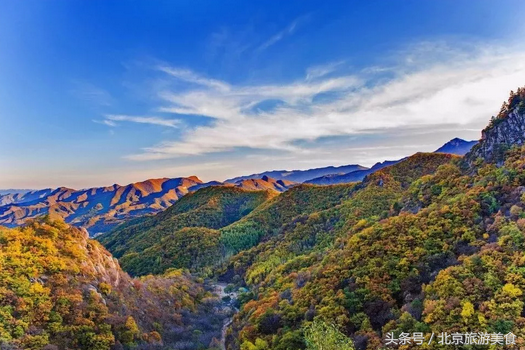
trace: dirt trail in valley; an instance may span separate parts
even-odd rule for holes
[[[238,311],[234,306],[234,304],[237,299],[237,292],[231,292],[229,293],[225,292],[227,285],[226,283],[216,283],[213,284],[215,291],[221,299],[228,296],[232,299],[229,302],[223,301],[224,307],[230,307],[233,311],[232,315],[225,319],[221,334],[220,345],[222,350],[226,350],[226,337],[227,331],[229,327],[232,323],[234,314]]]

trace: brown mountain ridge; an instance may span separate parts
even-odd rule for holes
[[[155,214],[168,208],[185,195],[196,190],[213,185],[239,188],[250,191],[268,190],[282,192],[295,185],[295,181],[277,180],[265,176],[260,179],[249,179],[241,180],[234,184],[224,184],[216,181],[205,183],[195,176],[189,177],[151,179],[122,186],[117,184],[110,186],[78,190],[65,187],[35,191],[17,194],[7,194],[0,197],[0,226],[15,227],[24,224],[27,220],[46,215],[55,218],[62,218],[66,223],[79,227],[85,227],[92,236],[106,232],[127,220],[144,215]]]
[[[68,224],[85,227],[92,236],[108,230],[128,219],[135,217],[158,212],[167,208],[180,198],[197,186],[203,185],[202,181],[194,175],[190,177],[169,179],[169,178],[152,179],[123,186],[117,184],[110,186],[77,190],[64,187],[46,191],[40,196],[29,195],[25,201],[23,195],[14,202],[0,207],[0,224],[9,227],[19,226],[29,219],[44,215],[63,218]]]

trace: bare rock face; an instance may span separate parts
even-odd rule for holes
[[[519,94],[523,91],[520,88],[517,95],[511,96],[508,104],[505,104],[497,118],[493,118],[489,126],[482,131],[482,137],[479,143],[472,148],[472,150],[464,157],[471,165],[480,158],[487,162],[495,163],[499,165],[503,162],[505,152],[509,149],[515,146],[519,146],[525,144],[525,112],[524,103]]]
[[[475,159],[480,157],[489,162],[498,162],[500,157],[506,150],[515,145],[522,145],[525,140],[525,115],[521,114],[521,115],[516,111],[510,113],[506,119],[498,123],[491,129],[486,129],[482,131],[482,138],[479,147],[475,147],[469,155],[470,159]]]

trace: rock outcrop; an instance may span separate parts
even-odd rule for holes
[[[516,93],[512,92],[508,102],[504,103],[498,116],[492,118],[491,123],[482,132],[482,137],[478,144],[474,146],[465,158],[471,165],[480,158],[487,162],[491,162],[500,165],[503,161],[505,152],[514,146],[523,145],[525,142],[525,88],[520,88]]]

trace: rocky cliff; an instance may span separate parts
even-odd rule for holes
[[[480,142],[472,148],[465,158],[471,164],[480,158],[485,161],[500,164],[503,162],[505,152],[512,147],[524,144],[525,140],[525,88],[521,88],[515,93],[512,91],[508,101],[504,103],[498,115],[492,118],[491,122],[482,132],[482,136]]]

